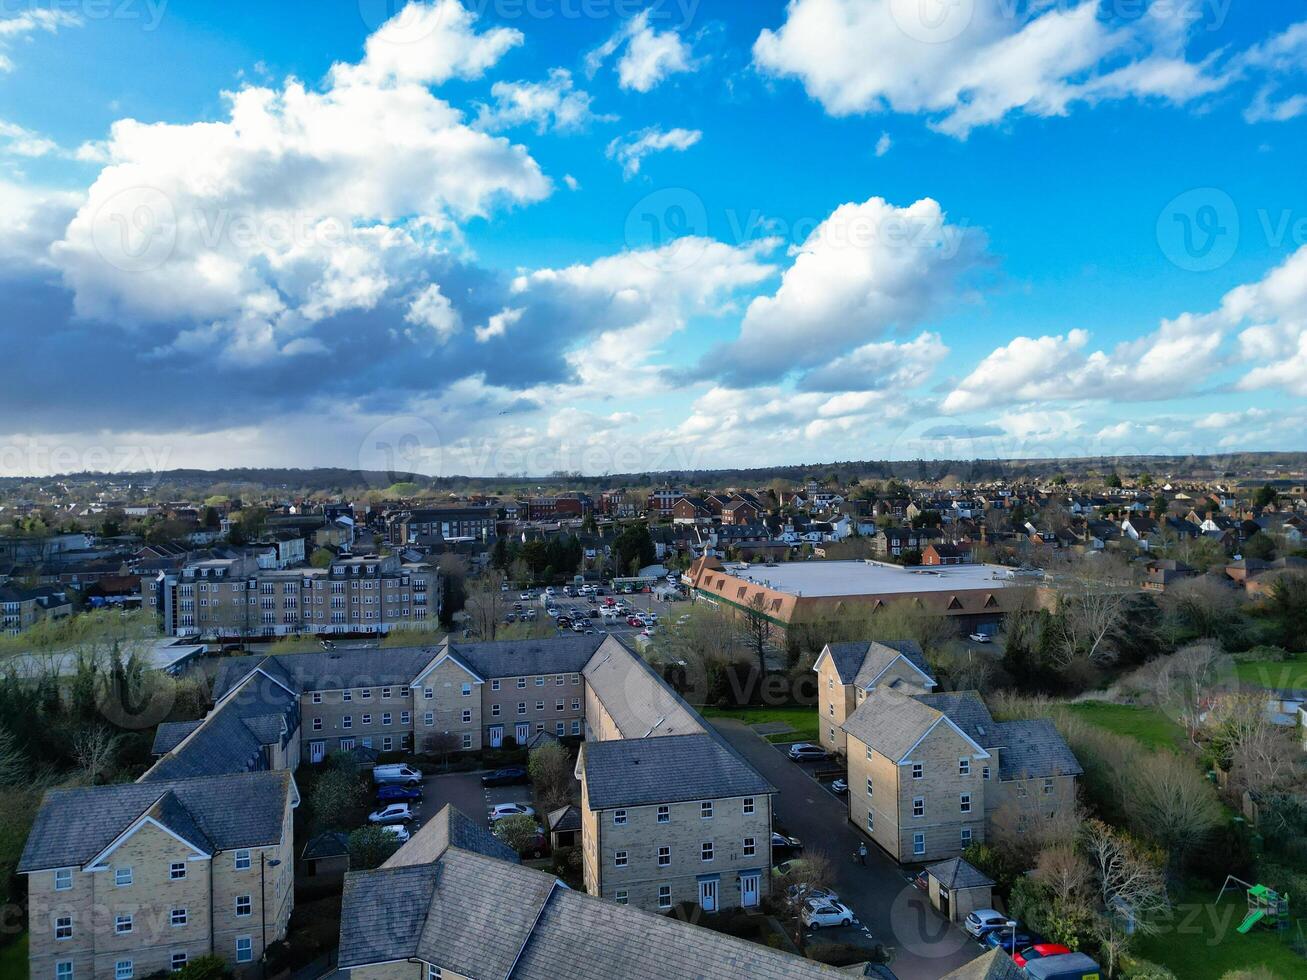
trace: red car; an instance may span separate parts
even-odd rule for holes
[[[643,626],[643,622],[635,616],[628,616],[627,621],[628,625],[634,627],[639,627]]]
[[[1024,968],[1029,961],[1054,956],[1069,954],[1073,951],[1065,945],[1052,943],[1040,943],[1026,948],[1014,954],[1013,961],[1017,967]]]

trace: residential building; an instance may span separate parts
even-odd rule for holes
[[[250,773],[53,790],[45,794],[17,869],[28,881],[31,980],[131,980],[178,969],[201,955],[217,955],[238,973],[255,967],[267,944],[285,937],[293,902],[292,811],[299,799],[289,772]]]
[[[923,693],[933,692],[937,684],[930,674],[920,647],[914,640],[892,642],[862,641],[831,643],[825,646],[812,667],[818,678],[819,743],[830,753],[844,755],[846,739],[843,726],[870,689],[880,686]]]
[[[482,542],[492,541],[495,536],[497,512],[491,507],[463,507],[459,508],[432,508],[397,511],[386,516],[387,541],[393,545],[419,544],[453,540],[474,540]]]
[[[670,977],[709,977],[718,980],[838,980],[849,972],[638,908],[624,899],[607,901],[569,889],[549,873],[520,866],[498,840],[450,806],[443,809],[377,870],[347,875],[342,902],[339,967],[354,980],[458,980],[469,977],[494,977],[506,980],[610,980],[663,980]]]
[[[37,624],[48,619],[58,619],[71,615],[73,606],[66,592],[54,587],[46,586],[27,588],[11,585],[0,585],[0,631],[7,635],[15,636]]]

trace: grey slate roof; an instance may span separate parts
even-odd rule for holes
[[[839,969],[671,918],[561,888],[553,893],[511,976],[512,980],[614,980],[796,980],[845,978],[849,975]]]
[[[987,952],[961,967],[945,975],[939,980],[1026,980],[1026,976],[1015,964],[1011,957],[999,948]]]
[[[558,832],[577,831],[581,830],[581,814],[579,808],[574,805],[568,805],[550,812],[546,819],[546,826],[552,832]]]
[[[257,770],[265,767],[263,746],[277,743],[295,731],[299,723],[299,700],[267,677],[257,673],[247,675],[224,702],[214,709],[192,733],[185,737],[141,777],[142,781],[168,780]]]
[[[154,806],[159,805],[156,816],[186,837],[188,832],[204,839],[192,843],[226,849],[274,844],[281,839],[283,813],[293,785],[288,771],[225,775],[163,782],[147,782],[51,790],[45,795],[30,832],[18,869],[23,873],[51,868],[80,866],[95,857],[123,831]]]
[[[430,863],[438,859],[451,847],[463,849],[512,863],[518,863],[519,857],[515,851],[492,834],[487,828],[473,820],[451,805],[446,805],[385,862],[381,867],[395,867]]]
[[[827,644],[841,684],[865,686],[900,655],[924,672],[927,676],[931,676],[919,644],[912,640],[892,641],[852,641]]]
[[[590,809],[599,809],[735,797],[767,795],[776,791],[757,771],[715,736],[698,734],[586,743],[583,752],[585,781]]]
[[[705,728],[699,716],[643,658],[615,637],[607,636],[584,667],[584,677],[624,739],[642,739],[652,735],[661,736],[704,732]]]
[[[410,648],[344,648],[306,653],[231,658],[223,661],[215,678],[214,697],[218,700],[257,667],[295,692],[409,684],[419,672],[440,650],[436,647],[414,647]]]
[[[929,875],[950,889],[982,887],[992,886],[996,883],[963,859],[955,857],[929,866],[925,869]]]
[[[151,751],[153,755],[163,755],[172,749],[188,735],[199,727],[202,720],[181,722],[163,722],[157,728]]]
[[[882,688],[873,688],[862,702],[843,724],[844,731],[894,762],[900,761],[925,733],[943,717],[943,713],[916,698]]]
[[[348,855],[348,835],[342,832],[326,832],[311,838],[304,847],[301,857],[306,860],[336,857]]]
[[[1077,775],[1083,774],[1083,769],[1052,721],[1047,719],[1032,719],[999,723],[1000,730],[996,738],[1000,740],[1000,779]]]
[[[604,639],[602,634],[588,635],[580,634],[547,638],[469,643],[448,643],[449,650],[484,679],[562,673],[580,673]]]

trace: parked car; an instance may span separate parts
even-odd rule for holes
[[[1085,977],[1099,976],[1102,972],[1100,966],[1089,956],[1079,951],[1032,961],[1024,968],[1025,975],[1035,980],[1081,980]]]
[[[410,822],[413,818],[408,803],[392,803],[379,810],[369,814],[368,821],[374,824],[396,824]]]
[[[814,929],[823,927],[850,926],[856,917],[848,907],[839,901],[814,899],[810,899],[804,902],[800,916],[804,926]]]
[[[481,781],[483,786],[504,786],[524,783],[528,781],[528,771],[522,767],[504,767],[482,776]]]
[[[990,948],[1001,948],[1011,955],[1013,951],[1032,946],[1037,938],[1017,928],[1015,931],[1007,926],[999,929],[991,930],[984,935],[982,941]]]
[[[848,784],[846,778],[837,778],[831,782],[831,790],[838,795],[843,795],[847,793],[848,789]]]
[[[519,598],[522,602],[526,602],[531,600],[532,596],[529,592],[524,592],[520,594]]]
[[[918,889],[924,892],[928,892],[929,888],[929,877],[927,871],[923,870],[915,875],[912,880],[912,884]]]
[[[395,784],[390,784],[379,787],[376,794],[377,802],[386,803],[420,800],[422,796],[422,786],[410,786]]]
[[[1039,943],[1022,949],[1013,955],[1013,959],[1016,966],[1023,968],[1030,962],[1034,960],[1055,956],[1070,954],[1072,950],[1063,944],[1051,943]]]
[[[812,761],[823,760],[828,757],[828,753],[819,746],[811,743],[801,742],[791,746],[788,753],[790,758],[797,761]]]
[[[535,811],[531,806],[521,803],[510,802],[495,805],[490,812],[490,820],[492,824],[508,817],[520,815],[535,816]]]
[[[987,644],[992,642],[992,638],[986,634],[977,632],[969,634],[969,639],[974,642],[980,644]]]
[[[973,910],[964,921],[964,928],[972,937],[981,938],[988,932],[1005,927],[1007,922],[1011,921],[1007,916],[992,908]]]
[[[815,886],[806,886],[802,884],[792,884],[786,890],[786,899],[791,906],[811,900],[816,901],[838,901],[839,897],[836,893],[826,888]]]
[[[379,828],[382,832],[394,838],[401,844],[406,842],[410,839],[411,835],[407,827],[400,824],[393,824],[391,825],[384,825]]]
[[[373,782],[377,785],[397,784],[409,786],[418,786],[422,780],[422,773],[403,764],[386,764],[373,767]]]
[[[773,861],[779,862],[802,853],[804,844],[797,838],[785,835],[774,831],[771,836],[771,844]]]

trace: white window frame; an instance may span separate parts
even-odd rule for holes
[[[614,900],[616,904],[623,905],[628,904],[628,892],[624,889],[619,889],[615,891]]]
[[[629,856],[627,850],[622,849],[614,851],[614,867],[626,867],[628,864]]]
[[[749,816],[755,812],[755,798],[751,797],[745,797],[742,802],[742,813]]]
[[[73,868],[61,868],[54,871],[54,887],[56,891],[70,890],[73,886]]]
[[[134,976],[134,964],[133,960],[128,959],[115,961],[114,976],[115,980],[131,980]]]
[[[61,960],[54,963],[54,974],[55,980],[73,980],[74,974],[74,965],[72,960]]]
[[[960,833],[960,844],[964,849],[972,843],[972,829],[969,827],[962,827]]]
[[[868,809],[866,817],[866,825],[868,833],[874,833],[874,811]]]
[[[701,801],[700,805],[701,809],[700,815],[703,820],[713,819],[714,811],[713,801],[707,800],[709,801]]]
[[[613,811],[613,824],[617,826],[627,825],[627,811],[624,809],[617,809]]]
[[[658,893],[658,909],[668,909],[672,907],[671,894],[671,890],[670,885],[660,885]]]
[[[188,871],[186,862],[170,862],[169,869],[169,881],[186,880]]]
[[[915,832],[913,839],[913,852],[914,856],[921,856],[926,853],[925,832]]]
[[[747,857],[754,856],[756,852],[756,839],[753,837],[745,837],[742,842],[742,848],[743,856]]]
[[[114,870],[114,883],[116,887],[126,887],[131,886],[134,882],[134,872],[130,865],[125,867],[116,867]]]
[[[966,758],[959,758],[958,771],[959,776],[966,776],[970,775],[970,759]]]
[[[170,925],[173,927],[181,927],[187,925],[189,921],[188,909],[185,907],[175,907],[170,910]]]
[[[238,849],[233,854],[233,867],[235,871],[248,870],[252,867],[252,858],[250,849]]]
[[[235,897],[234,908],[234,913],[236,917],[246,917],[252,915],[252,895],[239,895]],[[244,911],[242,911],[242,905],[244,905]]]
[[[56,941],[66,941],[73,938],[73,917],[70,915],[56,917],[54,923],[54,937]],[[61,930],[66,931],[67,935],[60,935]]]
[[[920,779],[924,778],[924,763],[912,763],[912,780]]]
[[[661,867],[666,867],[670,866],[671,860],[671,849],[669,845],[663,845],[657,847],[656,856],[656,866]]]
[[[925,797],[920,796],[912,798],[912,817],[915,819],[924,818],[925,814]]]
[[[251,936],[239,936],[235,938],[236,960],[239,963],[247,963],[253,961],[253,945]]]
[[[964,793],[960,795],[960,812],[965,813],[970,813],[972,809],[971,793]]]
[[[186,966],[188,959],[188,954],[184,951],[176,951],[171,954],[170,961],[171,972],[178,972]]]
[[[701,842],[701,863],[711,863],[715,858],[715,848],[712,841]]]
[[[667,805],[659,805],[656,815],[656,822],[660,824],[666,824],[670,823],[670,807]]]
[[[115,914],[114,925],[114,935],[119,936],[132,934],[134,930],[134,916],[130,913]]]

